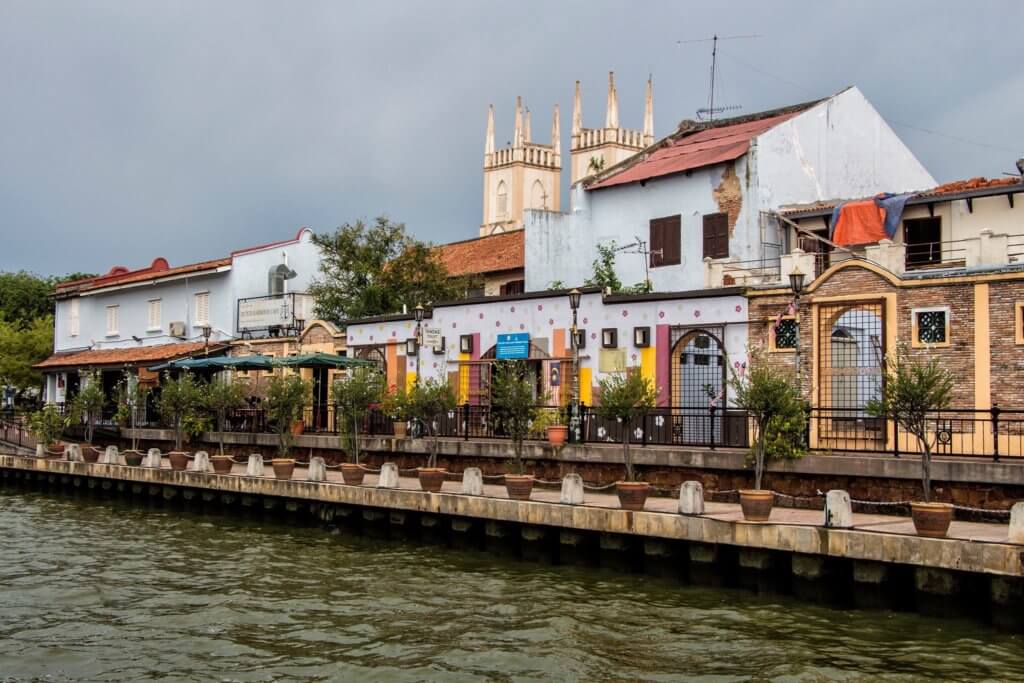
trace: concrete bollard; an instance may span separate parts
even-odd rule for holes
[[[700,515],[704,513],[704,493],[702,483],[695,481],[687,481],[682,484],[680,491],[678,509],[679,513],[685,515]]]
[[[483,482],[482,473],[480,469],[476,467],[469,467],[464,470],[462,484],[462,492],[464,495],[483,496]]]
[[[84,462],[84,459],[80,445],[76,443],[71,444],[66,444],[64,451],[64,458],[72,462]]]
[[[849,528],[853,527],[852,507],[850,497],[847,491],[840,490],[829,490],[826,495],[824,521],[824,526],[831,528]]]
[[[109,445],[106,449],[100,456],[98,460],[98,464],[119,465],[126,465],[123,455],[121,455],[117,447],[113,445]]]
[[[247,465],[246,476],[251,477],[262,477],[264,474],[264,464],[262,456],[258,454],[250,454]]]
[[[563,478],[560,496],[560,503],[571,505],[579,505],[583,503],[584,499],[584,493],[583,480],[580,474],[570,473]]]
[[[162,456],[161,451],[157,448],[150,448],[148,451],[146,456],[143,461],[142,465],[143,467],[159,469],[162,465]]]
[[[46,458],[48,454],[45,445],[39,442],[36,447],[36,458]]]
[[[1008,541],[1011,543],[1024,545],[1024,502],[1018,502],[1013,505],[1011,510]]]
[[[319,456],[310,457],[306,480],[313,482],[322,482],[327,480],[327,473],[326,464],[324,458]]]
[[[399,474],[397,464],[393,463],[384,463],[381,468],[378,483],[378,488],[398,488],[399,482]]]
[[[209,457],[208,452],[204,451],[197,451],[191,464],[191,471],[203,473],[213,473],[213,469]]]

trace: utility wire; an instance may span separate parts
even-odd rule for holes
[[[1007,147],[982,142],[910,124],[883,116],[888,123],[970,145],[1013,154],[1019,154],[1019,150],[1014,150]],[[820,96],[820,94],[813,91],[802,85],[773,73],[769,72],[726,51],[719,48],[720,54],[758,73],[788,85],[812,96]]]

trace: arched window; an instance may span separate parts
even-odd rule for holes
[[[270,268],[268,275],[268,293],[270,296],[283,295],[285,292],[285,281],[294,278],[297,274],[285,264],[280,264]]]
[[[497,209],[496,214],[498,218],[506,218],[508,209],[507,204],[508,197],[507,196],[507,189],[504,181],[500,181],[497,188]]]
[[[547,194],[540,180],[535,180],[532,185],[531,190],[531,208],[547,209]]]

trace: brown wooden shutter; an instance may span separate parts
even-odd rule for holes
[[[664,224],[663,219],[658,218],[650,220],[650,264],[651,268],[663,265],[664,243],[664,232],[663,228]]]
[[[663,265],[678,265],[681,261],[681,215],[676,215],[662,219],[663,223]]]
[[[713,258],[725,258],[729,256],[728,228],[728,216],[722,213],[703,215],[703,256]]]

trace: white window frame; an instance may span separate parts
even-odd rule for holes
[[[199,327],[208,326],[210,323],[209,319],[210,315],[210,291],[196,292],[194,296],[194,316],[193,327]],[[200,301],[205,301],[206,315],[201,317],[201,308]]]
[[[106,336],[113,337],[119,336],[119,305],[108,305],[106,308]]]
[[[147,332],[157,332],[162,331],[162,299],[157,298],[148,301],[147,316]]]
[[[69,303],[69,336],[76,337],[80,335],[80,301],[77,299],[71,299]]]

